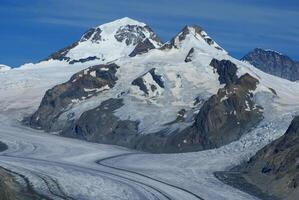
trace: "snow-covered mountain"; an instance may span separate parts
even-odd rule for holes
[[[46,187],[50,188],[50,194],[62,185],[63,191],[57,191],[64,196],[91,199],[97,198],[112,199],[116,196],[125,199],[135,199],[125,195],[132,194],[119,185],[127,176],[130,184],[135,180],[134,191],[139,194],[147,192],[136,190],[144,181],[146,190],[161,188],[161,192],[151,194],[153,200],[165,193],[167,199],[256,199],[223,184],[214,177],[214,172],[228,169],[245,161],[266,145],[284,134],[294,115],[298,115],[299,103],[299,83],[286,80],[266,73],[245,62],[233,58],[198,26],[186,26],[167,43],[161,44],[156,35],[145,24],[125,18],[101,26],[102,32],[93,28],[90,33],[86,33],[75,45],[53,55],[48,59],[36,64],[27,64],[18,69],[10,70],[6,73],[0,73],[0,95],[0,105],[1,141],[9,145],[8,151],[0,157],[7,168],[28,176],[31,182],[36,183],[34,188],[42,194],[47,194]],[[82,139],[93,142],[113,144],[154,152],[183,152],[210,149],[212,150],[180,154],[136,154],[132,151],[111,145],[107,146],[59,137],[52,134]],[[120,176],[117,187],[106,180],[98,179],[104,175],[101,170]],[[53,133],[40,135],[41,131],[22,126],[21,121],[34,128]],[[101,167],[94,163],[100,159],[106,160]],[[126,27],[122,34],[116,34],[122,27]],[[91,192],[92,188],[101,182],[100,186]],[[116,47],[121,47],[116,51],[111,51]],[[143,195],[138,199],[147,199]],[[111,35],[102,33],[110,31]],[[138,30],[145,34],[144,38]],[[107,52],[104,47],[111,48]],[[123,157],[118,157],[121,151]],[[101,42],[102,37],[107,39]]]
[[[7,71],[11,69],[12,68],[6,65],[0,64],[0,72],[2,72]]]
[[[84,70],[74,74],[69,80],[65,79],[62,84],[57,85],[46,92],[37,111],[25,120],[32,127],[58,133],[65,136],[78,138],[95,142],[114,144],[155,152],[176,152],[208,149],[222,146],[238,139],[248,131],[259,124],[267,116],[267,112],[275,113],[279,110],[273,105],[279,102],[286,105],[284,109],[288,108],[288,104],[294,99],[298,99],[299,89],[297,83],[291,83],[264,73],[248,64],[233,58],[221,47],[199,26],[186,26],[170,41],[161,45],[155,33],[151,32],[141,39],[153,43],[151,51],[142,51],[142,54],[130,56],[131,52],[148,42],[139,43],[140,34],[136,37],[136,30],[147,25],[125,18],[98,27],[103,31],[96,32],[96,29],[84,35],[76,47],[69,49],[59,56],[52,56],[45,66],[57,59],[67,61],[66,66],[72,66],[74,60],[81,60],[73,66]],[[75,49],[88,48],[94,48],[93,43],[96,39],[98,47],[111,41],[123,45],[122,52],[127,51],[126,55],[120,56],[112,50],[108,60],[94,60],[90,62],[80,62],[87,56],[78,53],[74,58]],[[117,34],[124,27],[125,33]],[[124,37],[123,43],[116,39]],[[78,52],[93,53],[87,50],[83,51]],[[135,24],[138,28],[129,28]]]
[[[88,65],[110,62],[123,57],[132,57],[146,52],[152,49],[162,47],[162,42],[149,26],[141,22],[125,17],[90,29],[85,33],[81,37],[79,40],[64,48],[50,55],[48,58],[41,62],[36,64],[29,63],[21,66],[23,68],[51,66],[54,65],[65,66],[69,64],[82,64],[84,63]]]
[[[63,60],[71,64],[78,63],[89,62],[87,61],[97,60],[101,62],[107,62],[123,57],[130,56],[133,52],[135,50],[137,54],[142,53],[135,49],[145,44],[148,49],[159,47],[163,44],[157,36],[151,29],[150,27],[145,24],[131,19],[126,17],[106,24],[89,29],[81,38],[79,41],[77,41],[69,46],[58,51],[49,56],[48,60]]]

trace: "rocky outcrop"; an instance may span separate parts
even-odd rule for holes
[[[210,64],[217,72],[219,76],[218,81],[219,79],[220,84],[231,84],[236,82],[238,78],[236,74],[237,70],[237,68],[235,64],[228,60],[222,60],[220,61],[216,59],[213,59]]]
[[[132,53],[128,56],[133,57],[140,54],[147,53],[149,50],[154,49],[156,48],[148,38],[146,38],[146,39],[138,43],[134,50],[133,49]]]
[[[77,45],[78,47],[79,42],[75,42],[70,45],[56,52],[55,52],[49,56],[46,60],[52,60],[50,59],[56,60],[60,60],[60,61],[64,60],[69,62],[70,60],[70,58],[66,56],[70,50],[76,47]]]
[[[151,69],[151,70],[139,77],[134,80],[133,79],[132,85],[138,87],[140,91],[142,91],[144,95],[152,97],[155,96],[159,95],[163,92],[164,86],[164,82],[162,77],[163,76],[158,74],[156,69],[154,68]]]
[[[60,115],[74,104],[98,94],[103,91],[113,87],[116,83],[117,79],[116,72],[119,67],[115,64],[110,64],[108,65],[98,65],[90,67],[75,74],[70,78],[70,80],[62,84],[56,86],[46,92],[38,109],[30,118],[25,120],[32,127],[37,128],[41,128],[47,131],[54,131],[59,130],[60,127],[55,127],[55,123]]]
[[[256,105],[252,99],[253,95],[251,91],[255,91],[258,80],[247,74],[245,74],[238,79],[235,83],[226,85],[225,87],[219,90],[217,94],[212,96],[202,107],[198,115],[196,116],[195,123],[192,128],[189,141],[192,142],[199,142],[203,149],[216,148],[229,143],[238,139],[251,128],[255,126],[262,118],[262,108]],[[192,134],[193,131],[196,135]]]
[[[255,126],[263,118],[262,113],[262,108],[254,103],[252,91],[256,89],[258,82],[259,81],[247,73],[238,78],[236,74],[237,68],[235,64],[227,60],[221,60],[221,61],[213,59],[210,64],[210,65],[216,69],[219,76],[219,82],[222,84],[226,84],[224,88],[219,89],[217,94],[212,96],[204,103],[196,117],[193,126],[181,133],[181,137],[179,145],[183,148],[185,146],[196,145],[200,149],[205,149],[216,148],[229,143],[238,139],[251,128]]]
[[[82,58],[78,60],[73,60],[69,62],[69,64],[82,63],[89,62],[87,61],[99,60],[99,58],[95,56],[89,56],[91,57],[83,58]]]
[[[114,36],[116,40],[120,42],[124,42],[128,45],[136,45],[142,42],[147,38],[149,38],[145,35],[145,31],[146,32],[150,33],[149,39],[150,38],[160,44],[162,43],[158,36],[151,30],[149,26],[145,26],[143,27],[136,25],[125,25],[127,26],[120,27],[120,29],[116,32],[115,36]]]
[[[242,172],[247,181],[255,185],[265,192],[271,195],[276,196],[280,199],[297,200],[299,195],[299,167],[298,163],[299,151],[299,116],[294,118],[286,132],[285,135],[274,141],[262,149],[253,157],[246,163],[240,167],[239,167],[238,171]]]
[[[194,48],[191,48],[187,55],[185,59],[186,64],[187,63],[192,61],[192,57],[194,56],[194,52],[195,52]]]
[[[265,50],[258,48],[256,48],[241,59],[250,63],[254,66],[263,71],[270,74],[283,78],[293,81],[299,80],[299,62],[294,61],[290,58],[277,52],[269,50]]]
[[[110,99],[105,101],[99,106],[91,110],[84,112],[76,122],[71,128],[63,131],[62,134],[64,136],[77,138],[82,139],[87,141],[103,143],[108,144],[114,144],[133,148],[132,139],[138,136],[138,121],[121,120],[113,114],[115,110],[123,106],[123,99]]]
[[[204,103],[199,112],[195,117],[195,121],[193,125],[182,131],[176,131],[169,135],[162,131],[158,133],[149,134],[137,139],[136,148],[153,152],[180,152],[195,151],[207,149],[216,148],[237,140],[244,134],[257,125],[263,118],[262,107],[255,104],[252,92],[257,88],[258,80],[248,74],[245,74],[239,78],[231,78],[237,75],[234,73],[222,73],[222,68],[226,72],[231,68],[236,69],[235,65],[228,61],[224,60],[222,61],[212,61],[211,66],[218,66],[212,63],[219,63],[219,71],[224,75],[219,81],[225,80],[226,86],[220,89],[217,94],[211,97]]]
[[[80,40],[80,42],[84,42],[88,40],[90,40],[94,43],[100,43],[98,42],[102,41],[102,37],[101,36],[102,31],[98,26],[97,28],[93,28],[89,29],[86,33],[84,33]]]

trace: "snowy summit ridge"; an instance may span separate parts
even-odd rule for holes
[[[290,99],[295,99],[298,89],[295,83],[284,82],[274,77],[269,77],[249,64],[233,58],[221,47],[199,26],[185,26],[175,37],[163,45],[157,36],[146,24],[127,18],[123,19],[89,29],[71,48],[66,48],[52,55],[50,59],[37,65],[41,66],[53,62],[62,62],[69,73],[65,78],[48,87],[38,109],[25,120],[31,127],[56,132],[64,136],[75,137],[94,142],[114,144],[138,149],[146,151],[163,152],[183,152],[215,148],[237,140],[251,128],[258,125],[264,118],[264,110],[269,107],[269,103],[264,104],[264,98],[269,102],[275,101],[286,105]],[[291,95],[285,95],[286,88],[292,88]],[[272,84],[276,82],[281,84]]]
[[[81,63],[92,61],[96,61],[104,63],[123,57],[129,56],[133,52],[136,47],[142,45],[146,40],[148,49],[153,48],[160,47],[162,43],[155,33],[145,24],[129,18],[125,17],[90,29],[84,33],[80,40],[61,50],[52,54],[47,60],[58,60],[66,62],[70,64]]]

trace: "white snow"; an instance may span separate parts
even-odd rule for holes
[[[9,70],[12,68],[6,65],[0,64],[0,72],[4,72]]]
[[[95,43],[90,39],[86,41],[79,42],[79,44],[68,52],[65,57],[71,57],[71,60],[78,60],[82,58],[92,57],[95,56],[105,63],[119,58],[128,56],[134,49],[136,45],[130,44],[132,45],[126,45],[125,41],[121,42],[117,41],[115,37],[116,34],[119,29],[123,28],[128,25],[136,25],[145,28],[146,24],[137,21],[126,17],[121,19],[96,27],[102,29],[101,36],[101,41]],[[149,38],[151,33],[144,31],[145,37]],[[158,47],[161,45],[152,39],[152,43]]]
[[[90,74],[91,76],[96,77],[96,71],[91,71]]]

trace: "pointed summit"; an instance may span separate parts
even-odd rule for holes
[[[208,35],[200,26],[196,25],[191,25],[193,26],[185,26],[175,37],[171,39],[171,41],[165,44],[162,48],[163,49],[181,48],[182,46],[187,45],[184,43],[187,43],[193,47],[196,46],[203,46],[203,45],[207,47],[209,46],[221,51],[226,52],[223,48],[222,48],[210,37]],[[189,44],[192,43],[194,44]]]

